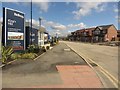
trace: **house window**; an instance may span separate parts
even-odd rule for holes
[[[100,34],[100,30],[96,30],[95,29],[94,34]]]
[[[103,30],[102,33],[105,34],[107,33],[107,30]]]
[[[86,36],[86,32],[82,33]]]

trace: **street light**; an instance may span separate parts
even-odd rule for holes
[[[32,44],[32,0],[31,1],[31,46]]]
[[[42,18],[39,18],[39,31],[41,28],[41,22]],[[41,46],[41,30],[40,32],[40,48]]]

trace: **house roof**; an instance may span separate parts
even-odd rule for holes
[[[96,29],[97,27],[100,28],[102,30],[104,30],[110,28],[110,27],[115,25],[111,24],[109,25],[105,25],[97,26]]]
[[[95,27],[91,28],[86,28],[85,30],[91,31],[95,29]]]
[[[79,33],[80,33],[84,31],[86,29],[81,29],[79,30],[75,31]]]

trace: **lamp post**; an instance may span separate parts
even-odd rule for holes
[[[31,30],[30,28],[31,34],[31,46],[32,44],[32,0],[31,1]]]
[[[39,18],[39,28],[41,29],[41,22],[42,18]],[[40,48],[41,46],[41,31],[40,32]]]

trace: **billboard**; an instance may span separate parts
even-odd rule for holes
[[[3,8],[3,17],[4,31],[4,44],[5,46],[9,46],[13,47],[14,50],[24,50],[25,48],[25,28],[24,24],[25,26],[24,21],[25,19],[24,14],[24,13],[19,11],[8,8]]]

